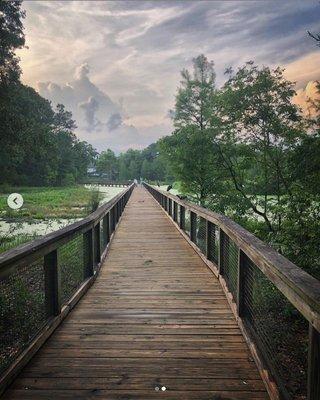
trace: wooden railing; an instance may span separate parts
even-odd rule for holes
[[[29,360],[60,323],[94,281],[102,261],[107,253],[111,239],[124,209],[131,195],[134,185],[127,188],[87,217],[64,228],[43,237],[10,250],[0,255],[0,318],[1,322],[0,333],[0,394]]]
[[[249,232],[227,217],[182,200],[176,196],[144,183],[146,188],[164,209],[182,233],[220,280],[241,328],[272,398],[320,400],[320,282],[308,274]]]

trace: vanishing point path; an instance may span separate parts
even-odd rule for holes
[[[263,383],[218,280],[179,232],[152,196],[144,188],[135,188],[122,216],[107,257],[96,281],[69,315],[25,368],[4,395],[5,399],[37,400],[84,399],[179,399],[183,400],[194,399],[268,399]]]

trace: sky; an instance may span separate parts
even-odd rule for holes
[[[27,14],[24,22],[27,48],[18,51],[23,72],[22,81],[31,86],[54,104],[62,103],[72,112],[78,127],[76,133],[81,140],[86,140],[100,151],[110,148],[117,153],[132,148],[141,149],[172,131],[169,109],[173,109],[176,91],[180,81],[180,71],[184,68],[191,68],[193,58],[202,53],[215,63],[218,87],[225,81],[224,70],[231,66],[235,69],[251,59],[259,65],[282,66],[288,79],[296,82],[296,103],[305,107],[307,97],[315,94],[315,80],[320,79],[320,49],[305,31],[320,32],[320,1],[303,0],[251,1],[88,1],[28,1],[22,2]]]

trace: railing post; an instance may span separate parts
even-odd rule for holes
[[[180,206],[180,229],[185,230],[185,207],[181,205]]]
[[[238,266],[237,287],[237,297],[236,301],[237,307],[237,313],[239,317],[243,317],[244,315],[244,293],[245,287],[244,283],[245,275],[244,277],[245,271],[245,264],[246,256],[243,251],[239,248],[238,255]]]
[[[220,227],[219,230],[219,235],[218,260],[218,269],[220,274],[223,275],[223,271],[224,255],[224,233],[222,229]]]
[[[172,215],[172,199],[168,199],[169,203],[169,206],[168,213],[171,217]]]
[[[196,239],[197,223],[197,216],[194,212],[190,211],[190,238],[192,242],[196,243]]]
[[[116,214],[116,225],[118,224],[119,218],[119,203],[118,200],[115,206]]]
[[[111,233],[113,233],[114,232],[116,223],[115,222],[115,207],[113,206],[110,212],[110,219]]]
[[[45,286],[45,303],[46,313],[47,317],[60,315],[61,309],[61,284],[60,273],[58,263],[57,250],[54,250],[48,254],[44,258],[44,264]]]
[[[91,277],[94,273],[94,257],[93,253],[94,249],[93,240],[93,228],[92,228],[83,234],[84,244],[84,255],[83,253],[84,259],[84,277],[86,278]]]
[[[101,256],[100,243],[100,222],[98,222],[96,226],[94,228],[94,262],[96,265],[99,264]]]
[[[313,327],[311,323],[309,323],[309,335],[308,358],[308,393],[307,400],[316,400],[320,399],[320,333]]]

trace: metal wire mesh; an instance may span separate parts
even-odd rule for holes
[[[201,217],[197,216],[197,225],[196,223],[197,228],[196,239],[197,245],[203,254],[206,254],[206,219],[205,219]]]
[[[191,225],[190,212],[190,211],[186,209],[185,212],[185,226],[184,230],[187,235],[190,236]]]
[[[168,202],[168,213],[172,218],[173,212],[172,212],[173,210],[173,203],[171,199],[169,199]]]
[[[18,267],[16,271],[0,282],[0,318],[1,322],[0,329],[0,374],[6,369],[26,346],[36,335],[41,329],[46,322],[45,307],[44,278],[43,257],[31,264],[25,265]]]
[[[180,207],[181,207],[178,203],[177,205],[177,217],[176,221],[179,226],[180,224]]]
[[[210,222],[208,222],[208,248],[207,257],[208,259],[216,264],[218,264],[218,259],[219,239],[219,232],[218,227],[214,224]]]
[[[100,243],[101,253],[105,250],[109,241],[109,237],[110,233],[109,234],[110,229],[109,220],[109,216],[108,214],[101,220],[100,225]]]
[[[83,234],[77,236],[69,242],[65,244],[58,249],[58,265],[60,269],[61,277],[62,305],[63,304],[68,301],[84,279],[84,251],[87,251],[84,247]]]
[[[226,233],[220,230],[221,252],[221,272],[223,275],[227,284],[229,290],[233,296],[235,301],[237,297],[237,291],[238,269],[238,261],[239,249],[236,244],[232,241]]]
[[[306,399],[307,369],[308,327],[307,322],[276,287],[272,284],[249,258],[245,256],[244,260],[244,273],[243,296],[244,318],[266,358],[275,372],[275,376],[279,377],[280,383],[293,399]]]

